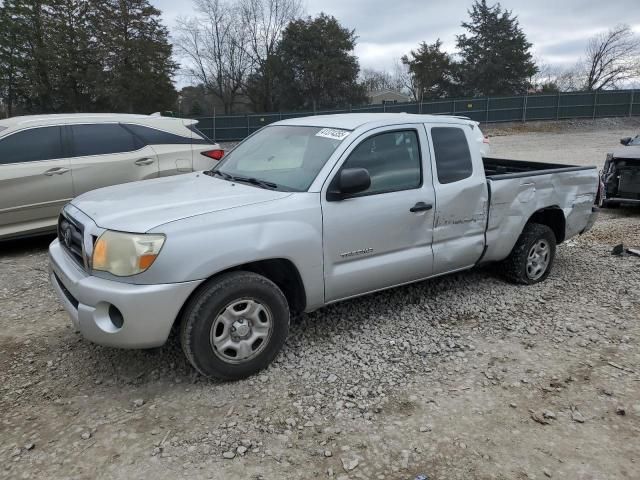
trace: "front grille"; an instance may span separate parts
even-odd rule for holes
[[[83,242],[84,230],[83,226],[72,218],[63,214],[61,214],[59,218],[57,235],[60,243],[63,247],[80,266],[84,267],[84,255]]]

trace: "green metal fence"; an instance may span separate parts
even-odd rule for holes
[[[280,120],[313,115],[346,113],[353,112],[400,112],[422,114],[455,115],[464,116],[483,123],[514,122],[591,118],[633,116],[640,115],[640,90],[617,90],[619,91],[580,92],[518,96],[442,99],[419,103],[406,103],[379,105],[371,105],[344,109],[309,112],[287,112],[199,117],[198,128],[211,138],[219,142],[241,140],[264,126]]]

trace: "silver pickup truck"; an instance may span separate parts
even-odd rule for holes
[[[59,217],[58,238],[50,246],[51,282],[76,327],[89,341],[108,346],[138,348],[161,346],[176,326],[186,357],[201,374],[230,380],[245,377],[269,365],[286,340],[291,314],[312,311],[334,302],[492,262],[502,262],[505,277],[519,284],[535,284],[549,276],[558,244],[589,229],[595,220],[594,202],[598,184],[598,169],[481,157],[476,123],[463,118],[400,114],[348,114],[290,119],[265,127],[242,142],[210,171],[104,188],[80,196],[66,206]]]

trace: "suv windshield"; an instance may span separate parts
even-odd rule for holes
[[[264,128],[237,146],[212,172],[219,172],[220,176],[231,180],[244,181],[266,188],[274,188],[292,191],[306,191],[334,151],[350,132],[346,130],[301,126],[273,126]]]
[[[626,145],[631,146],[640,146],[640,135],[639,135],[635,137]]]

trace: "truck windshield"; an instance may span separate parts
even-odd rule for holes
[[[275,188],[292,191],[306,191],[329,158],[343,140],[351,132],[347,130],[302,126],[271,126],[261,130],[240,144],[214,168],[213,172],[219,172],[220,176],[240,181],[250,179],[257,185],[275,185]]]

